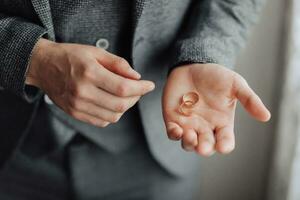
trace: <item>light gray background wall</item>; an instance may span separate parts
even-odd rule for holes
[[[284,16],[284,0],[269,0],[265,8],[260,22],[255,28],[251,36],[247,47],[240,57],[237,65],[236,70],[245,77],[250,85],[260,96],[273,113],[273,117],[270,123],[265,124],[257,122],[253,119],[239,106],[236,118],[236,148],[234,152],[227,156],[216,155],[210,158],[202,158],[202,166],[201,170],[202,174],[201,182],[201,200],[263,200],[265,193],[269,166],[274,136],[274,127],[276,120],[277,101],[281,83],[277,73],[281,71],[282,56],[280,56],[282,52],[282,27]]]

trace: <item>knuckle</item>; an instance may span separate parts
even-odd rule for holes
[[[88,95],[86,95],[86,91],[85,87],[82,86],[82,85],[78,85],[74,87],[72,91],[72,93],[73,97],[78,98],[84,98]]]
[[[126,111],[127,109],[127,104],[123,102],[121,102],[117,104],[115,109],[117,112],[121,112],[122,113]]]
[[[93,71],[92,67],[88,66],[86,66],[83,71],[83,75],[82,73],[84,79],[93,80],[95,76],[94,69]]]
[[[128,66],[129,65],[127,61],[125,61],[127,60],[121,57],[117,57],[114,62],[115,67],[124,66]]]
[[[75,84],[77,83],[73,84],[72,85],[69,89],[70,92],[73,97],[77,97],[79,94],[80,87],[79,84]]]
[[[127,84],[123,82],[124,83],[119,84],[117,88],[117,95],[122,96],[120,97],[125,97],[127,95],[128,91],[129,88]]]
[[[71,112],[74,112],[73,109],[77,109],[80,108],[80,100],[77,99],[79,98],[71,98],[69,101],[69,105],[72,109]]]

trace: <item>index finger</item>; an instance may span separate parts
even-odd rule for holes
[[[95,81],[96,86],[114,95],[122,97],[139,96],[141,96],[153,90],[155,86],[153,82],[152,81],[142,80],[135,80],[123,77],[108,70],[102,66],[100,66],[96,73],[97,78],[98,77]]]

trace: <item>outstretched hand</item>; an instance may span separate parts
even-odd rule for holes
[[[256,119],[260,121],[268,121],[271,115],[258,96],[249,86],[243,77],[233,71],[219,65],[213,64],[192,64],[179,67],[172,71],[165,86],[162,101],[164,121],[165,121],[168,137],[173,140],[181,140],[183,148],[188,151],[194,151],[199,154],[205,156],[211,155],[216,151],[223,153],[229,153],[235,148],[234,123],[234,118],[237,100],[239,100],[248,113]],[[188,116],[181,114],[178,110],[183,95],[190,92],[195,92],[199,94],[199,100],[194,108],[192,114]]]

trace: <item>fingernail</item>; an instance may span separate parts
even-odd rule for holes
[[[270,120],[271,118],[271,113],[268,109],[267,112],[264,122],[265,121],[266,122]]]
[[[227,154],[231,152],[232,150],[233,152],[234,146],[233,145],[227,142],[226,142],[221,145],[223,145],[222,148],[222,152],[221,153]]]
[[[194,151],[194,147],[192,146],[185,146],[184,149],[185,150],[189,152]]]
[[[155,89],[155,84],[152,82],[150,82],[149,87],[150,92],[151,91]]]
[[[212,150],[212,146],[209,142],[205,142],[201,145],[203,149],[203,153],[208,156],[211,156],[214,152],[213,148]]]

